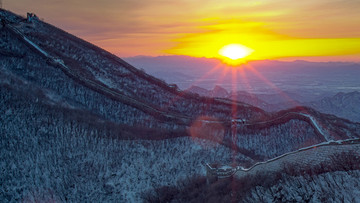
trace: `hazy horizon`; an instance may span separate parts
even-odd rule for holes
[[[311,60],[312,57],[308,58],[304,57],[298,57],[294,58],[292,57],[288,57],[290,58],[286,58],[266,59],[252,60],[245,62],[248,63],[254,62],[265,61],[292,62],[296,62],[301,61],[313,63],[350,63],[359,64],[360,62],[360,58],[355,58],[359,61],[350,61],[345,59],[343,60],[336,58],[338,59],[331,59],[330,57],[328,61],[324,60],[325,61],[315,60]],[[150,55],[138,55],[122,57],[120,55],[119,57],[124,59],[139,58],[152,58],[171,57],[187,57],[196,59],[215,60],[221,61],[220,59],[213,57],[198,57],[186,55],[177,55],[165,54],[163,55],[158,55],[154,56]]]
[[[270,2],[258,1],[239,1],[228,0],[223,2],[198,0],[189,2],[183,0],[177,1],[161,2],[154,0],[144,2],[122,1],[109,0],[105,2],[92,0],[68,1],[22,0],[12,1],[2,0],[2,7],[21,15],[26,15],[26,12],[33,12],[46,21],[121,57],[133,57],[139,55],[157,56],[168,55],[184,55],[196,57],[218,58],[225,60],[218,52],[224,46],[231,44],[241,44],[254,51],[243,59],[247,61],[258,60],[279,60],[284,61],[303,60],[316,62],[337,61],[360,62],[360,29],[359,25],[360,14],[357,9],[360,5],[357,0],[337,1],[295,2],[287,0],[278,0]]]
[[[198,86],[206,89],[211,90],[218,85],[223,87],[228,91],[246,91],[252,93],[265,93],[272,94],[286,91],[299,94],[308,97],[316,98],[315,95],[334,95],[339,92],[345,92],[360,91],[360,84],[358,80],[358,75],[360,75],[360,64],[353,62],[311,62],[299,60],[290,62],[286,61],[270,60],[253,61],[238,67],[229,66],[223,63],[218,59],[199,58],[187,56],[160,56],[156,57],[142,56],[123,58],[126,61],[137,68],[142,69],[149,74],[153,75],[164,80],[168,83],[175,83],[182,89],[187,89],[193,86]]]

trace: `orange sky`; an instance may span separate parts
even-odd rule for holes
[[[255,51],[246,58],[250,60],[272,59],[289,60],[303,59],[314,61],[360,61],[360,0],[304,0],[300,1],[286,0],[191,0],[147,0],[143,1],[125,0],[103,0],[99,1],[89,0],[3,0],[3,7],[24,16],[28,12],[33,12],[46,21],[122,57],[141,55],[188,55],[198,57],[219,57],[218,50],[225,45],[232,43],[241,44]]]

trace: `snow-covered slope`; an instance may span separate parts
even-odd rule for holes
[[[321,112],[331,114],[351,120],[351,121],[360,122],[360,92],[354,91],[356,92],[344,93],[339,93],[335,95],[332,97],[327,97],[321,100],[307,103],[306,105],[316,109]]]
[[[36,19],[29,23],[25,19],[5,10],[0,10],[1,25],[0,30],[0,103],[1,123],[0,127],[2,158],[1,166],[2,172],[1,188],[7,188],[0,191],[1,199],[11,201],[32,200],[38,197],[46,201],[53,199],[64,201],[114,201],[118,200],[135,201],[141,191],[153,189],[160,186],[175,184],[175,181],[198,174],[205,174],[201,162],[212,162],[216,161],[249,163],[270,158],[306,146],[319,143],[327,139],[337,139],[358,137],[360,129],[358,124],[327,116],[310,109],[298,109],[271,114],[250,105],[225,99],[201,97],[181,91],[176,88],[133,67],[117,57],[97,47],[55,27]]]
[[[217,174],[221,174],[217,179],[210,170],[206,177],[199,177],[185,182],[181,182],[175,187],[163,187],[158,189],[156,193],[147,193],[145,196],[149,202],[155,201],[160,202],[360,202],[359,194],[360,156],[359,151],[360,147],[359,140],[347,140],[347,141],[331,143],[324,143],[313,148],[309,149],[305,149],[285,155],[268,162],[256,165],[247,171],[241,171],[241,176],[237,172],[235,176],[225,178],[222,174],[227,167],[222,167]]]
[[[344,171],[328,172],[323,174],[312,176],[292,176],[288,177],[284,176],[284,178],[276,184],[270,187],[257,187],[250,191],[247,195],[243,197],[242,202],[327,202],[331,203],[344,202],[353,202],[355,203],[360,201],[359,197],[360,193],[359,187],[360,181],[360,170],[355,170],[353,171]]]
[[[5,69],[0,69],[0,114],[1,124],[0,128],[1,180],[0,200],[13,202],[20,201],[60,201],[119,202],[141,202],[140,195],[144,190],[150,190],[163,185],[172,185],[177,181],[197,174],[204,175],[205,171],[202,163],[220,160],[227,162],[231,162],[233,158],[249,162],[249,158],[239,154],[235,158],[231,149],[220,144],[197,138],[185,137],[157,140],[131,140],[135,136],[142,137],[151,136],[154,132],[140,136],[144,132],[139,128],[134,129],[105,120],[80,108],[77,104],[70,104],[53,92],[39,87],[31,82],[23,80]]]

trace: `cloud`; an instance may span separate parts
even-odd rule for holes
[[[175,49],[182,50],[187,46],[206,46],[206,40],[216,40],[220,44],[227,40],[219,38],[220,34],[225,38],[233,39],[237,38],[247,42],[263,40],[264,44],[268,40],[311,39],[332,39],[355,38],[360,36],[360,11],[360,0],[328,0],[306,1],[280,0],[226,0],[222,1],[214,0],[148,0],[144,1],[124,0],[25,0],[5,1],[3,6],[16,12],[24,14],[28,11],[34,12],[46,21],[113,52],[129,53],[125,55],[152,55],[164,53],[164,50]]]

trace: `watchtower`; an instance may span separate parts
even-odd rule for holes
[[[206,168],[206,176],[207,184],[209,184],[216,181],[218,178],[216,172],[216,168],[212,166],[210,166],[212,165],[207,163],[205,164],[204,164]]]
[[[28,23],[32,23],[34,20],[38,19],[36,15],[33,13],[27,13],[27,21]]]

